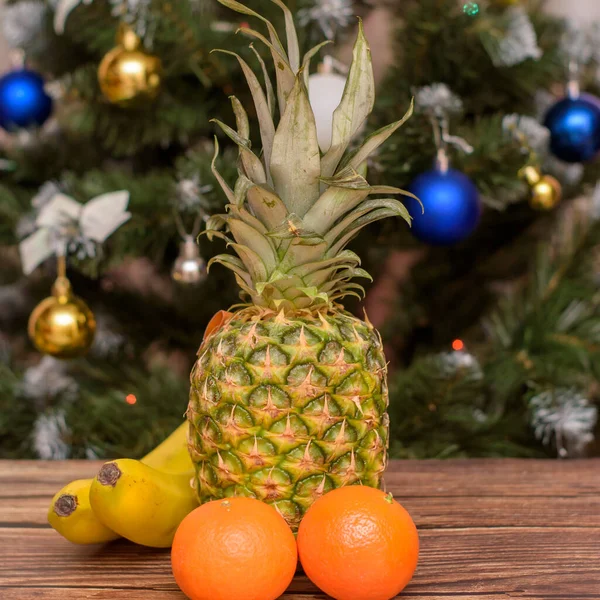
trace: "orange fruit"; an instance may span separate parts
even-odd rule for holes
[[[331,491],[320,498],[309,508],[300,525],[297,539],[300,561],[307,576],[324,592],[337,600],[388,600],[398,594],[409,582],[417,566],[419,547],[417,530],[408,512],[388,494],[376,489],[362,486],[348,486]]]
[[[207,503],[192,511],[181,523],[174,537],[171,556],[172,568],[175,579],[182,591],[192,600],[275,600],[284,592],[292,580],[297,564],[297,549],[294,536],[283,517],[272,507],[257,500],[244,497],[235,497]]]

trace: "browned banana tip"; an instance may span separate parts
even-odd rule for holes
[[[116,484],[122,473],[117,464],[113,462],[110,462],[103,465],[98,474],[97,477],[98,482],[102,485],[114,487]]]
[[[54,512],[60,517],[67,517],[71,515],[76,509],[78,505],[78,500],[76,496],[69,494],[63,494],[55,501],[54,506]]]

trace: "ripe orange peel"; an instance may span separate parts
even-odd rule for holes
[[[214,333],[222,327],[234,316],[230,311],[220,310],[213,316],[207,325],[204,333],[203,342]]]

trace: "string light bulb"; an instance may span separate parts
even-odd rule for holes
[[[455,351],[463,351],[465,346],[464,343],[461,339],[455,339],[452,343],[452,349]]]

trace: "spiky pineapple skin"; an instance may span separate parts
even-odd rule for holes
[[[274,505],[294,530],[310,505],[325,492],[345,485],[360,484],[379,488],[386,464],[388,432],[386,366],[379,334],[371,325],[347,313],[332,311],[318,313],[303,311],[285,315],[254,307],[239,312],[221,329],[208,338],[199,349],[197,361],[192,371],[190,397],[187,415],[190,422],[190,452],[196,468],[196,490],[200,503],[231,496],[251,496]]]

